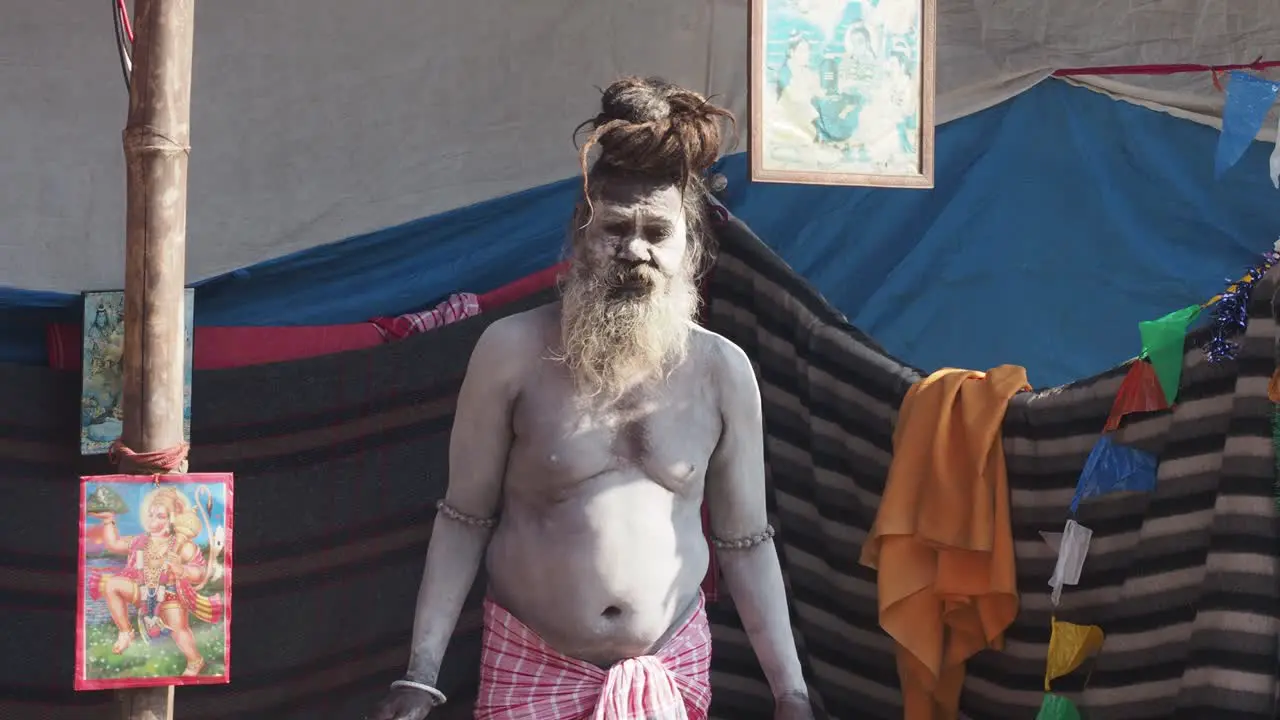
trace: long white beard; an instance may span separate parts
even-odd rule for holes
[[[692,277],[682,276],[670,280],[659,290],[639,297],[611,297],[611,284],[597,274],[574,265],[562,288],[562,359],[570,370],[579,391],[588,396],[606,395],[616,400],[634,383],[664,375],[687,357],[691,326],[697,310],[699,298]]]

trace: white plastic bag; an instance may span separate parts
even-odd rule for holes
[[[1278,121],[1277,128],[1277,136],[1276,145],[1270,157],[1269,162],[1270,177],[1274,187],[1280,190],[1280,121]]]

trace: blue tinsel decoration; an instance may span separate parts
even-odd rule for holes
[[[1262,263],[1248,269],[1246,276],[1230,284],[1213,307],[1213,330],[1211,338],[1204,346],[1204,351],[1210,363],[1217,363],[1234,358],[1239,348],[1239,344],[1231,340],[1246,329],[1248,321],[1248,312],[1253,286],[1280,257],[1275,251],[1264,254]]]
[[[1235,357],[1235,355],[1239,348],[1238,344],[1228,340],[1218,337],[1216,334],[1205,344],[1204,349],[1206,356],[1211,363],[1218,363]]]

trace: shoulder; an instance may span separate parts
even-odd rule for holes
[[[554,319],[554,305],[547,305],[497,319],[484,330],[474,346],[466,374],[482,374],[485,379],[494,383],[517,380],[536,361],[546,346],[547,326],[550,319]]]
[[[696,325],[693,337],[703,359],[708,373],[721,394],[723,404],[725,400],[748,399],[752,397],[758,398],[759,392],[754,368],[750,359],[742,348],[723,336]]]
[[[497,319],[486,328],[478,339],[472,354],[473,360],[487,361],[508,359],[513,360],[524,360],[527,355],[535,352],[544,335],[545,318],[549,305],[536,308]]]

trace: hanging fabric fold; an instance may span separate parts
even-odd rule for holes
[[[878,569],[879,618],[883,629],[894,638],[906,720],[956,720],[966,659],[982,650],[1003,648],[1003,633],[1018,613],[1018,600],[1006,469],[1001,431],[1008,400],[1019,391],[1029,390],[1025,368],[1003,365],[988,372],[942,369],[914,385],[903,401],[894,435],[894,457],[878,513],[862,551],[861,564]]]

